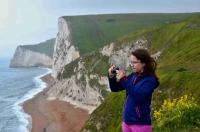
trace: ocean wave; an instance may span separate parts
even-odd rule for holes
[[[17,97],[1,97],[0,95],[0,102],[12,102],[16,101]]]
[[[31,121],[31,116],[24,112],[23,107],[22,109],[22,104],[26,101],[32,98],[37,94],[42,91],[43,91],[44,88],[46,88],[46,83],[41,80],[40,78],[50,73],[51,73],[51,69],[45,68],[41,68],[47,70],[47,72],[41,75],[34,77],[33,80],[36,86],[35,87],[35,88],[29,91],[13,105],[13,109],[21,125],[20,125],[18,130],[16,131],[19,132],[29,132],[31,129],[32,119]]]

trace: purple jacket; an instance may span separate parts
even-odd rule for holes
[[[115,78],[109,78],[109,82],[110,88],[112,92],[117,92],[122,90],[126,90],[126,98],[124,103],[123,112],[123,120],[126,124],[131,125],[133,124],[138,125],[151,125],[151,114],[150,116],[151,108],[150,109],[152,94],[155,88],[158,87],[159,83],[155,76],[144,74],[139,75],[134,73],[133,73],[126,77],[122,78],[118,83]]]

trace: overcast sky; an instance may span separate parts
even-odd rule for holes
[[[35,44],[46,40],[52,38],[56,37],[57,31],[57,23],[58,17],[66,15],[72,15],[95,14],[122,13],[150,13],[154,12],[159,13],[171,12],[169,13],[186,12],[200,12],[200,0],[145,0],[0,0],[0,57],[5,56],[12,57],[17,46],[18,45],[31,44]]]

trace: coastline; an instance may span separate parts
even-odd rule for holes
[[[39,93],[29,100],[25,101],[22,106],[23,106],[24,112],[31,116],[31,121],[29,127],[29,131],[34,132],[76,132],[80,131],[81,128],[89,117],[88,111],[79,108],[75,108],[75,106],[67,102],[58,100],[47,100],[47,94],[48,89],[52,87],[52,86],[55,82],[53,77],[49,74],[42,77],[41,78],[47,85],[47,86],[43,91]]]

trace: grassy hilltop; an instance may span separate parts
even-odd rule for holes
[[[192,15],[188,13],[176,14],[178,13],[170,14],[164,14],[154,13],[144,14],[141,13],[137,14],[116,14],[98,15],[94,15],[72,16],[64,16],[63,18],[68,22],[71,32],[71,40],[74,45],[77,46],[81,54],[81,55],[92,51],[105,45],[109,44],[109,43],[114,41],[118,38],[125,34],[127,34],[133,32],[138,31],[145,28],[149,28],[153,26],[159,26],[175,22],[183,19],[189,16],[191,16]]]
[[[158,51],[163,51],[158,61],[158,69],[157,73],[160,79],[160,85],[155,91],[152,104],[153,110],[152,114],[154,131],[199,131],[200,129],[200,81],[200,36],[200,14],[197,13],[191,17],[181,21],[168,24],[160,26],[162,27],[143,30],[141,31],[130,33],[119,38],[116,43],[120,45],[135,39],[139,37],[145,37],[151,44],[150,50],[154,53]],[[94,131],[107,131],[112,132],[121,131],[121,116],[122,106],[124,98],[124,91],[119,93],[110,93],[106,98],[102,104],[92,113],[90,118],[83,129]]]

